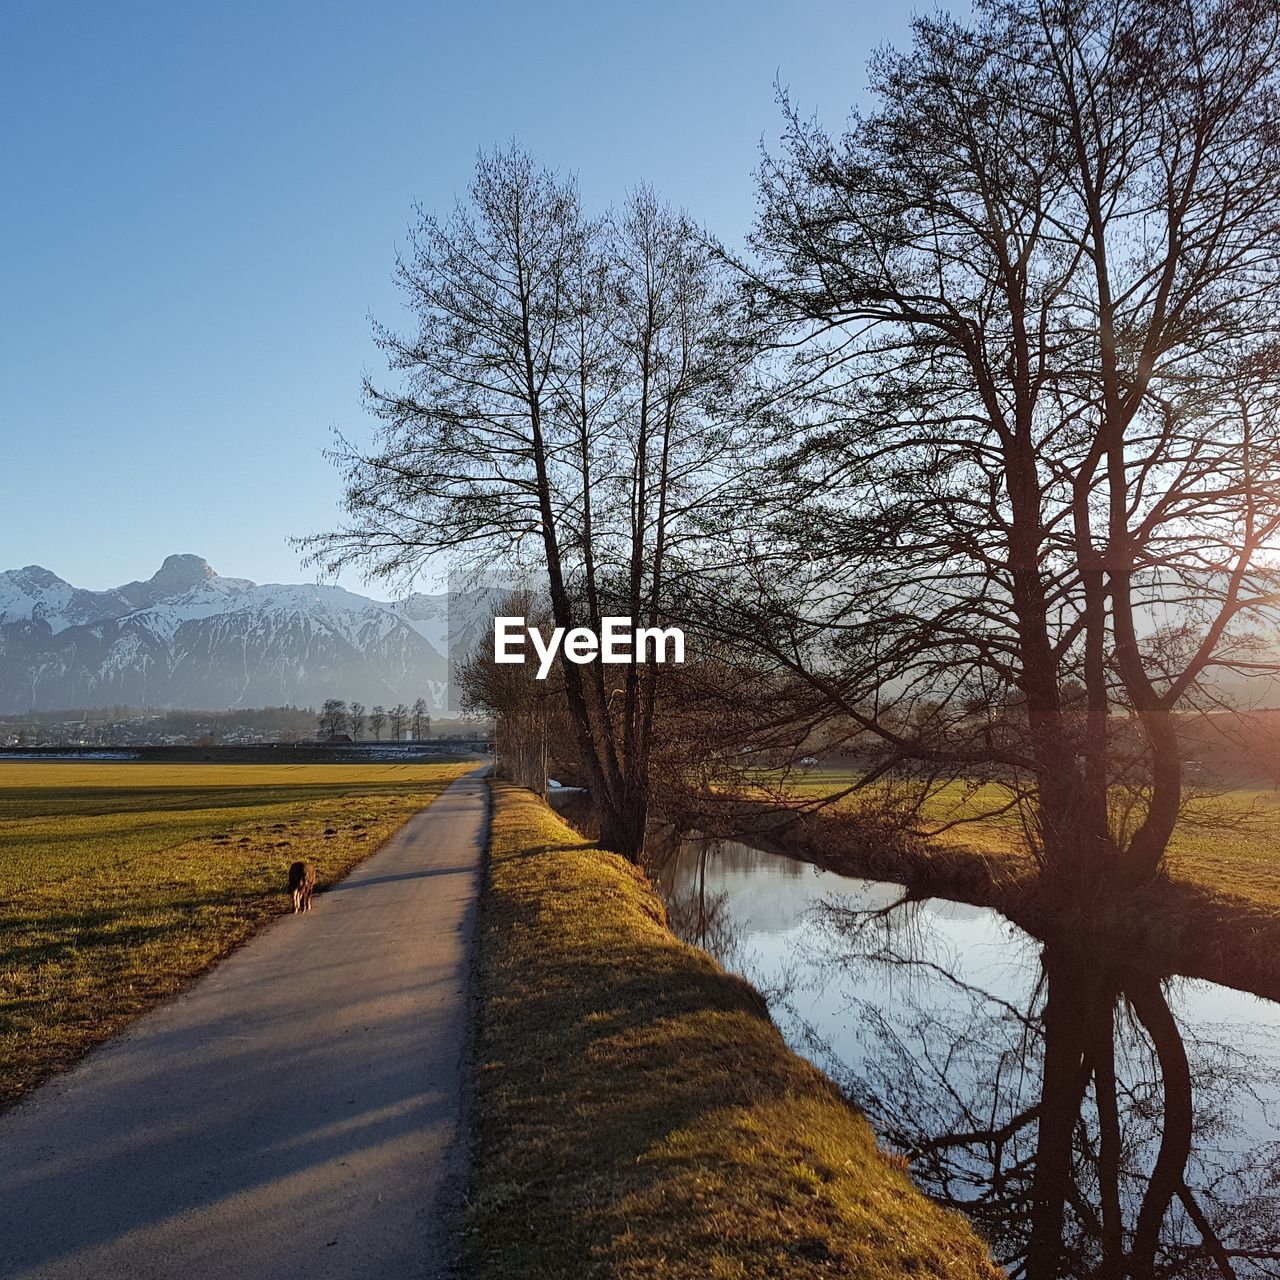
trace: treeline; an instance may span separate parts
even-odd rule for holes
[[[429,733],[431,720],[426,699],[419,697],[410,708],[402,703],[388,709],[378,705],[367,708],[364,704],[337,699],[326,700],[317,718],[321,733],[331,738],[348,733],[354,741],[360,741],[367,732],[374,741],[382,740],[384,729],[388,732],[389,739],[395,741],[403,740],[406,729],[411,729],[413,739],[422,739]]]

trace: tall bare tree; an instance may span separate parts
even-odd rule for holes
[[[357,702],[352,702],[349,707],[348,718],[352,738],[358,742],[364,732],[366,723],[369,718],[364,704]]]
[[[431,717],[428,710],[428,706],[424,698],[418,697],[412,707],[413,731],[415,739],[420,739],[424,736],[424,732],[429,729]]]
[[[1177,717],[1216,698],[1216,676],[1275,669],[1258,636],[1276,617],[1280,474],[1275,335],[1280,314],[1280,168],[1276,158],[1280,7],[1271,0],[979,0],[973,22],[919,18],[911,51],[882,53],[872,66],[879,107],[835,139],[789,107],[785,152],[764,167],[755,293],[780,342],[800,346],[787,387],[793,434],[769,451],[753,492],[774,514],[734,541],[739,605],[718,619],[723,631],[753,636],[876,745],[864,786],[905,770],[925,779],[986,778],[1005,784],[1044,869],[1043,885],[1067,899],[1148,882],[1158,873],[1183,800]]]
[[[410,716],[409,709],[401,702],[395,706],[387,713],[390,735],[392,740],[399,741],[403,740],[404,731],[409,721]]]
[[[385,708],[380,705],[373,705],[368,718],[370,730],[375,740],[380,742],[382,730],[387,720]]]
[[[607,612],[656,621],[669,568],[692,524],[690,511],[729,444],[715,404],[733,395],[742,351],[729,340],[730,297],[724,270],[701,245],[689,223],[640,190],[617,217],[592,222],[582,214],[575,184],[537,168],[529,156],[514,148],[480,158],[468,201],[445,222],[422,212],[397,272],[419,326],[405,337],[379,327],[377,336],[401,382],[394,390],[366,387],[369,403],[383,423],[374,452],[342,444],[336,454],[346,473],[348,527],[310,542],[314,557],[332,569],[356,561],[382,577],[412,574],[433,552],[448,551],[471,565],[529,564],[544,570],[556,626],[596,625]],[[642,847],[648,807],[647,763],[657,677],[634,669],[618,683],[611,668],[565,666],[565,687],[582,764],[601,814],[602,842],[632,856]]]
[[[343,732],[346,726],[348,710],[345,700],[331,698],[324,701],[318,720],[321,731],[329,737],[335,736]]]

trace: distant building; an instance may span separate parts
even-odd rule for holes
[[[353,744],[353,739],[349,734],[343,733],[331,735],[323,741],[328,745],[338,745]]]

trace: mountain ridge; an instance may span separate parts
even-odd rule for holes
[[[328,697],[388,705],[425,698],[435,713],[447,710],[449,594],[415,593],[398,602],[378,601],[336,586],[320,584],[258,584],[246,579],[221,577],[200,555],[170,554],[152,577],[102,591],[79,589],[39,564],[0,572],[0,713],[125,704],[162,708],[226,709],[266,705],[317,705]]]

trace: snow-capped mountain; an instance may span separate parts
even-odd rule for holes
[[[173,555],[152,578],[100,593],[78,589],[39,565],[0,573],[0,712],[117,705],[213,709],[287,704],[318,705],[328,696],[388,706],[424,697],[436,713],[445,710],[448,670],[448,596],[418,594],[398,602],[377,601],[331,585],[266,584],[221,577],[198,555]]]

